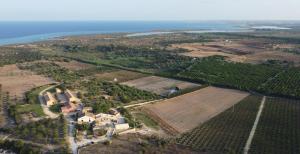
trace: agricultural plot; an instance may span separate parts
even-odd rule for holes
[[[253,124],[255,120],[256,116],[262,97],[252,95],[247,97],[234,106],[228,109],[217,116],[208,121],[194,129],[190,132],[184,134],[177,139],[177,143],[186,146],[205,152],[218,153],[242,153],[250,132]]]
[[[194,128],[210,119],[229,108],[235,104],[249,95],[248,93],[235,90],[227,89],[212,87],[208,87],[197,91],[169,99],[155,104],[149,105],[145,107],[157,120],[162,123],[168,125],[176,131],[180,133],[186,132]]]
[[[268,82],[262,87],[262,91],[264,91],[269,94],[277,95],[282,96],[289,96],[299,98],[300,96],[300,86],[296,83],[300,83],[300,69],[298,68],[292,68],[280,74]]]
[[[252,144],[250,148],[250,153],[271,154],[269,153],[276,154],[299,154],[300,152],[300,100],[292,100],[280,98],[267,98],[264,110],[263,111],[253,139]]]
[[[120,83],[124,85],[147,91],[163,96],[167,96],[173,92],[176,92],[176,88],[178,90],[188,89],[198,87],[201,85],[197,84],[196,84],[189,82],[182,81],[171,79],[160,77],[155,76],[151,76],[147,77],[141,78],[134,80],[133,80],[126,82]]]
[[[197,62],[191,67],[186,71],[179,73],[178,76],[192,80],[203,82],[207,82],[212,84],[240,89],[247,90],[257,90],[258,87],[265,82],[270,78],[275,76],[276,74],[280,72],[279,68],[275,66],[261,65],[256,65],[240,63],[233,63],[225,61],[223,57],[207,57]]]
[[[38,87],[44,85],[53,83],[54,81],[50,79],[36,74],[30,71],[22,70],[21,70],[15,65],[5,65],[7,66],[0,67],[0,84],[2,85],[2,89],[3,91],[7,91],[12,96],[17,96],[18,98],[22,98],[24,97],[24,93],[35,87]]]
[[[66,62],[62,62],[58,61],[54,63],[56,64],[67,69],[74,71],[82,70],[92,68],[93,66],[94,65],[87,64],[80,62],[72,60],[73,61]]]
[[[114,81],[116,79],[117,82],[125,82],[127,81],[136,79],[141,78],[147,76],[143,74],[130,71],[122,70],[116,70],[118,71],[108,72],[107,72],[95,74],[96,77],[103,80],[110,81]]]

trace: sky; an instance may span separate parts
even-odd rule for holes
[[[25,20],[36,21],[44,20],[54,21],[77,20],[161,20],[300,20],[300,0],[0,0],[0,21],[12,21]]]

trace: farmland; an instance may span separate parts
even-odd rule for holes
[[[265,65],[259,64],[261,65],[256,65],[240,63],[236,63],[228,62],[224,61],[223,57],[209,57],[201,60],[192,65],[192,66],[189,70],[181,72],[178,76],[192,80],[201,82],[202,81],[221,86],[230,87],[245,90],[257,90],[259,86],[275,75],[281,71],[277,66],[270,67],[272,66]]]
[[[33,72],[25,70],[21,70],[15,65],[9,65],[1,67],[0,68],[0,82],[2,85],[2,90],[5,91],[9,92],[10,95],[14,97],[20,98],[24,98],[24,96],[25,92],[35,87],[37,87],[48,84],[53,83],[54,81],[48,78],[38,75]]]
[[[56,64],[67,69],[75,71],[81,70],[88,69],[93,67],[93,65],[87,64],[72,60],[73,61],[56,61],[55,64]]]
[[[197,91],[180,96],[169,99],[155,104],[144,107],[153,114],[157,116],[165,123],[171,127],[175,129],[175,131],[182,133],[182,132],[186,132],[196,127],[200,124],[205,122],[211,118],[219,114],[249,95],[248,93],[243,92],[234,90],[226,89],[211,87],[206,87],[208,88],[201,89]]]
[[[193,34],[174,32],[174,34],[131,37],[123,34],[109,35],[77,36],[24,45],[0,48],[0,84],[2,84],[0,101],[2,109],[0,121],[5,130],[15,138],[54,146],[65,145],[64,139],[66,126],[64,119],[47,119],[39,103],[37,96],[40,90],[45,89],[43,85],[47,85],[54,82],[60,82],[59,86],[60,90],[69,89],[80,99],[83,106],[88,107],[91,114],[105,113],[109,114],[109,108],[116,108],[123,115],[126,122],[132,127],[136,127],[136,134],[131,136],[115,135],[111,145],[98,144],[82,149],[84,153],[101,152],[129,152],[136,153],[167,152],[171,153],[175,151],[192,153],[191,149],[206,153],[242,153],[255,119],[262,95],[266,95],[267,101],[260,120],[249,153],[300,153],[298,148],[299,142],[299,100],[292,100],[280,98],[271,98],[271,96],[283,97],[296,99],[300,99],[300,76],[299,72],[300,56],[295,49],[299,46],[288,40],[255,37],[248,33],[244,35],[226,34]],[[174,139],[180,144],[167,143],[170,139],[151,139],[156,134]],[[59,111],[59,105],[55,105],[49,109]],[[140,135],[143,143],[139,143],[136,135]]]
[[[143,77],[147,76],[144,74],[139,73],[130,71],[122,70],[115,70],[117,71],[107,72],[99,73],[95,74],[96,78],[108,81],[114,81],[114,79],[117,79],[117,82],[125,82],[131,80],[137,79]]]
[[[289,51],[296,51],[294,44],[269,44],[270,41],[265,39],[249,39],[245,40],[239,39],[216,39],[210,42],[200,43],[192,43],[174,44],[170,45],[170,49],[186,49],[187,51],[180,54],[192,57],[205,57],[212,56],[216,55],[225,56],[227,60],[235,62],[249,63],[256,64],[263,63],[266,59],[270,59],[282,61],[287,61],[292,62],[298,65],[300,60],[300,56],[296,56],[291,53],[286,52]]]
[[[281,98],[267,98],[266,104],[256,131],[252,144],[250,148],[250,153],[254,153],[269,154],[269,153],[276,154],[281,154],[286,153],[295,154],[300,153],[300,122],[299,124],[300,118],[300,104],[299,100],[292,100]]]
[[[269,94],[271,94],[281,96],[286,96],[290,97],[299,98],[300,96],[300,87],[298,84],[294,84],[300,82],[300,69],[298,68],[291,68],[283,72],[265,84],[262,88],[262,90]]]
[[[221,153],[242,153],[246,142],[253,124],[262,98],[259,96],[252,95],[247,97],[234,106],[228,109],[217,116],[206,122],[194,129],[190,132],[184,134],[176,140],[178,143],[204,152]]]
[[[181,90],[195,88],[201,86],[198,84],[194,84],[194,83],[177,80],[160,77],[154,76],[150,76],[148,77],[140,78],[138,79],[125,82],[121,83],[121,84],[137,88],[143,90],[144,90],[158,94],[158,95],[167,96],[170,94],[171,90],[177,87]]]

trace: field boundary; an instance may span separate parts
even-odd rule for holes
[[[262,113],[265,103],[266,99],[266,96],[264,96],[261,102],[261,104],[254,123],[250,133],[248,139],[244,148],[244,152],[242,153],[247,154],[248,154],[248,153],[250,149],[251,145],[256,129]]]
[[[147,114],[153,118],[153,120],[157,122],[161,128],[167,132],[168,134],[173,135],[177,135],[181,132],[178,131],[170,125],[167,123],[157,115],[157,114],[150,110],[145,108],[143,108],[143,111]]]

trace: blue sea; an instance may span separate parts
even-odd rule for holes
[[[138,21],[80,21],[58,22],[52,22],[0,22],[0,45],[16,44],[23,43],[27,43],[46,40],[58,37],[76,35],[104,34],[107,33],[140,33],[142,34],[148,32],[159,32],[182,31],[210,31],[214,32],[219,31],[236,31],[243,30],[243,26],[241,23],[231,22],[214,21],[200,22],[186,22],[172,21],[166,22],[150,21],[146,22]]]

